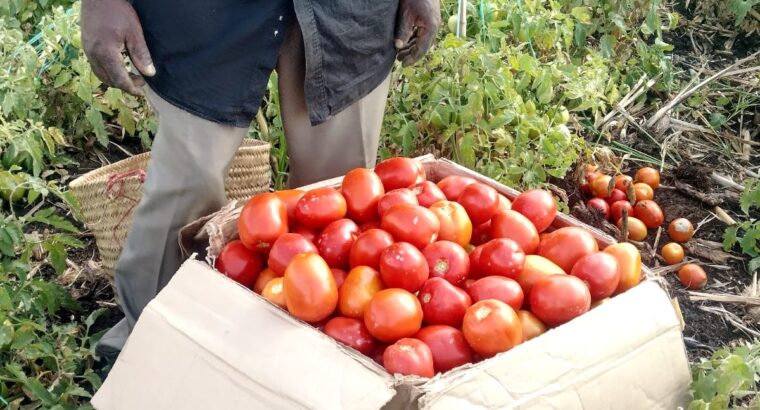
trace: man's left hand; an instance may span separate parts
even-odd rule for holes
[[[430,49],[435,39],[441,21],[440,10],[440,0],[400,0],[396,28],[395,46],[398,51],[397,59],[407,66],[414,64]]]

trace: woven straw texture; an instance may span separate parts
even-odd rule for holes
[[[131,225],[133,212],[142,195],[142,186],[146,169],[150,156],[148,152],[99,168],[81,176],[70,183],[69,188],[80,204],[83,221],[93,233],[100,253],[103,268],[111,274],[124,244]],[[270,179],[270,167],[269,163],[270,145],[262,140],[245,139],[236,153],[225,181],[225,189],[228,200],[243,200],[269,189]]]

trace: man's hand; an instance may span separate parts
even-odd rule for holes
[[[440,0],[400,0],[396,28],[395,47],[399,50],[397,58],[406,66],[413,64],[421,58],[432,46],[441,21],[440,12]]]
[[[82,9],[82,42],[85,53],[96,76],[104,83],[109,86],[118,88],[134,95],[142,95],[144,82],[141,76],[128,73],[124,63],[123,52],[127,51],[135,67],[145,76],[155,76],[155,69],[146,44],[137,14],[130,4],[124,0],[83,0]]]

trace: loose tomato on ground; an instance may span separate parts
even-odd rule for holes
[[[423,342],[417,339],[411,338],[403,338],[386,348],[383,355],[383,365],[390,374],[413,375],[423,377],[433,377],[435,373],[432,353],[429,347]]]
[[[347,317],[363,319],[366,309],[375,294],[384,288],[379,272],[372,268],[367,266],[359,266],[352,269],[349,273],[339,291],[339,299],[338,308],[342,315]]]
[[[264,268],[258,276],[253,287],[253,291],[256,293],[261,294],[266,285],[275,278],[279,276],[273,272],[270,268]]]
[[[494,239],[483,245],[483,249],[478,262],[478,266],[483,275],[495,275],[516,278],[522,270],[525,262],[525,254],[520,246],[514,241],[510,239],[500,238]]]
[[[466,211],[469,218],[473,224],[478,224],[483,223],[491,219],[498,210],[499,202],[499,194],[495,189],[487,185],[480,183],[475,183],[467,186],[462,192],[457,201]]]
[[[539,246],[539,234],[532,222],[528,218],[517,212],[512,210],[498,212],[491,221],[491,230],[490,235],[491,239],[502,238],[510,239],[514,241],[521,247],[525,254],[532,254],[536,252]]]
[[[380,270],[380,259],[382,252],[394,243],[392,235],[387,232],[380,229],[369,229],[358,236],[351,249],[349,257],[349,263],[351,268],[364,265],[371,267],[376,270]]]
[[[610,220],[614,222],[619,221],[622,217],[624,209],[629,217],[634,216],[634,211],[633,207],[628,200],[623,200],[621,201],[617,201],[612,204],[610,208]]]
[[[449,201],[457,201],[459,198],[463,190],[469,185],[476,183],[478,182],[474,179],[466,176],[451,175],[453,176],[448,176],[440,180],[437,185],[441,190]]]
[[[371,335],[381,341],[388,343],[392,343],[399,339],[412,336],[418,332],[421,327],[423,316],[422,308],[417,298],[410,292],[397,288],[383,289],[376,293],[365,310],[364,321]]]
[[[649,228],[656,228],[662,225],[664,221],[664,215],[661,209],[657,203],[651,200],[644,200],[637,202],[634,206],[634,216],[639,219]]]
[[[621,293],[637,285],[641,279],[641,256],[637,248],[633,245],[629,243],[620,243],[607,246],[603,251],[610,254],[616,258],[620,269],[620,280],[616,290],[615,294]]]
[[[378,213],[381,218],[392,208],[397,205],[404,204],[415,205],[419,205],[418,199],[411,189],[405,188],[401,188],[388,192],[379,199],[378,206]]]
[[[438,236],[438,240],[444,240],[456,243],[461,246],[465,246],[471,242],[473,231],[473,225],[464,207],[455,202],[445,200],[437,202],[430,206],[430,210],[437,217],[440,226]]]
[[[268,257],[268,265],[278,277],[284,275],[287,266],[296,255],[302,253],[318,253],[317,247],[310,241],[301,235],[293,233],[285,233],[278,238],[274,243]]]
[[[534,225],[539,233],[545,231],[553,223],[557,210],[556,204],[551,194],[547,191],[539,189],[534,189],[519,194],[512,203],[511,209],[527,217]]]
[[[608,219],[610,211],[610,207],[607,201],[601,198],[596,197],[591,199],[587,203],[587,207],[590,209],[595,211],[605,219]]]
[[[327,322],[322,330],[326,334],[339,342],[348,346],[366,355],[370,355],[375,350],[376,344],[363,322],[364,321],[358,319],[345,317],[335,317]]]
[[[420,206],[429,207],[436,202],[448,199],[436,184],[430,181],[424,181],[424,182],[416,184],[410,188],[417,198]]]
[[[263,297],[271,302],[284,309],[287,309],[285,294],[284,295],[283,278],[281,277],[276,277],[269,281],[263,289],[261,293],[262,297]]]
[[[435,372],[444,372],[471,362],[473,354],[462,332],[458,329],[450,326],[440,325],[433,325],[422,328],[414,337],[420,340],[430,348],[432,354]]]
[[[275,191],[274,194],[279,197],[286,207],[289,226],[291,229],[294,228],[297,223],[295,212],[297,203],[300,199],[305,193],[305,191],[298,189],[292,189],[290,190]]]
[[[644,183],[648,185],[653,189],[657,189],[659,185],[660,181],[660,176],[659,171],[653,168],[649,167],[643,167],[636,171],[635,178],[636,182]]]
[[[423,312],[423,321],[430,325],[447,325],[457,327],[461,326],[464,315],[466,311],[472,303],[469,295],[463,290],[453,285],[442,278],[429,278],[419,290],[418,296]]]
[[[605,199],[609,206],[618,201],[627,201],[628,198],[626,192],[616,188],[609,194],[611,195],[607,198]]]
[[[689,220],[685,218],[676,218],[669,224],[667,232],[670,239],[676,242],[686,242],[690,240],[694,234],[694,230],[693,226]]]
[[[534,314],[529,311],[523,310],[518,310],[517,315],[521,324],[524,342],[532,339],[546,332],[546,325],[537,318]]]
[[[313,253],[304,253],[294,257],[286,269],[284,276],[284,290],[288,311],[295,317],[308,322],[315,322],[325,319],[334,312],[338,302],[338,292],[332,271],[322,257]]]
[[[378,218],[378,203],[380,199],[385,193],[382,182],[378,176],[373,171],[363,168],[358,168],[348,172],[344,177],[342,183],[341,192],[346,201],[348,217],[358,223],[364,223],[369,222]]]
[[[224,247],[215,261],[215,268],[233,280],[248,288],[252,288],[264,266],[261,255],[250,250],[239,240],[233,240]]]
[[[424,283],[429,277],[429,268],[426,260],[422,252],[412,245],[405,242],[396,242],[389,247],[381,254],[380,265],[380,271],[382,280],[386,287],[404,289],[410,292],[416,292]]]
[[[400,188],[407,188],[415,184],[425,181],[425,172],[424,168],[420,162],[411,158],[397,157],[385,160],[381,162],[375,167],[374,171],[381,180],[386,191],[389,191]]]
[[[337,287],[339,291],[344,283],[348,274],[349,273],[342,269],[332,268],[331,267],[331,271]]]
[[[620,279],[620,268],[616,258],[610,254],[602,252],[596,252],[580,259],[574,266],[571,272],[572,275],[582,280],[587,284],[593,301],[603,299],[612,295],[618,286]]]
[[[264,253],[268,251],[277,238],[288,231],[287,209],[285,205],[278,196],[272,193],[262,193],[254,196],[245,204],[240,214],[238,221],[238,228],[240,239],[247,248],[254,251]]]
[[[627,238],[631,240],[638,241],[643,241],[646,237],[648,233],[646,224],[638,218],[632,217],[627,217],[627,229],[628,231]],[[623,227],[623,218],[617,221],[617,227],[622,231]]]
[[[529,303],[531,291],[536,282],[547,276],[558,274],[563,275],[567,273],[561,268],[551,261],[543,257],[536,255],[527,255],[523,269],[520,274],[516,279],[523,291],[525,304]]]
[[[500,276],[489,276],[477,280],[469,287],[467,292],[470,296],[473,302],[489,299],[494,299],[506,303],[516,311],[522,307],[524,298],[523,290],[515,280]]]
[[[678,243],[672,242],[667,244],[662,248],[661,255],[667,265],[673,265],[679,263],[684,260],[685,254],[683,248]]]
[[[621,191],[624,195],[629,185],[633,184],[633,180],[630,176],[621,174],[622,175],[619,175],[615,176],[614,181],[615,179],[615,189]]]
[[[438,241],[429,245],[423,250],[423,254],[429,267],[430,277],[440,277],[457,286],[461,285],[467,277],[470,270],[470,261],[469,256],[463,248],[454,242],[446,241]]]
[[[590,182],[590,188],[592,195],[598,198],[609,198],[611,191],[611,184],[613,184],[612,188],[614,188],[614,182],[610,176],[606,175],[600,175]]]
[[[428,209],[417,205],[399,205],[394,207],[385,214],[381,221],[381,227],[392,235],[396,241],[405,242],[409,242],[420,250],[437,239],[440,228],[440,223],[435,213]]]
[[[648,185],[644,183],[634,183],[633,187],[634,191],[634,194],[636,201],[648,200],[652,200],[654,196],[654,192],[652,188]]]
[[[692,263],[688,263],[679,269],[678,274],[680,282],[687,288],[695,290],[702,289],[705,285],[707,281],[707,276],[704,270],[698,265]]]
[[[320,229],[325,227],[329,224],[346,216],[347,210],[346,200],[340,192],[330,187],[324,187],[309,191],[300,199],[296,205],[296,216],[300,224],[312,228]]]
[[[540,280],[533,286],[530,296],[530,303],[531,311],[545,324],[552,327],[561,325],[588,311],[591,303],[591,296],[588,288],[584,282],[575,276],[567,275],[551,275]]]
[[[486,359],[508,350],[521,343],[523,339],[522,326],[514,310],[509,305],[497,300],[489,299],[475,303],[468,309],[463,321],[462,330],[465,338],[473,351]]]
[[[316,244],[319,254],[323,257],[330,267],[343,269],[349,266],[349,257],[352,247],[360,233],[359,228],[356,223],[349,219],[340,219],[329,224],[320,234],[317,239]]]
[[[574,264],[582,257],[598,251],[598,244],[592,235],[584,229],[577,227],[563,227],[553,232],[540,244],[538,254],[552,261],[566,272],[570,272]]]

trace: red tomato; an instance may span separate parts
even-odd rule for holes
[[[563,227],[551,233],[540,245],[538,253],[556,264],[566,272],[570,272],[573,266],[578,260],[584,256],[598,251],[598,244],[592,235],[584,229],[577,227]]]
[[[327,322],[323,328],[323,332],[337,341],[350,347],[358,351],[363,354],[368,355],[374,351],[375,347],[375,341],[369,333],[362,320],[344,317],[335,317]]]
[[[464,208],[460,204],[451,201],[443,200],[435,203],[429,208],[439,220],[440,226],[438,240],[444,240],[454,242],[461,246],[465,246],[469,244],[472,237],[473,227],[468,215]]]
[[[706,284],[707,280],[707,276],[704,270],[700,266],[693,263],[688,263],[679,269],[678,274],[680,282],[687,288],[695,290],[702,289]]]
[[[589,288],[591,297],[593,301],[603,299],[612,295],[619,284],[620,278],[620,269],[615,257],[607,253],[602,252],[598,252],[582,257],[574,266],[570,274],[584,281]]]
[[[363,224],[359,226],[360,232],[365,232],[372,229],[380,229],[381,225],[379,220],[374,220],[376,221],[371,221]]]
[[[370,357],[377,363],[382,366],[383,364],[383,356],[385,351],[389,345],[385,343],[377,341],[376,342],[376,347],[372,353]]]
[[[546,258],[536,255],[527,255],[523,269],[519,276],[516,279],[523,291],[524,297],[524,303],[528,305],[530,298],[530,293],[535,283],[547,276],[557,274],[565,274],[565,272],[558,266]]]
[[[436,184],[430,181],[426,181],[421,183],[416,184],[411,187],[412,192],[414,192],[418,200],[419,205],[425,207],[429,207],[436,202],[447,199],[443,192],[438,187]]]
[[[662,225],[664,218],[663,212],[657,203],[651,200],[643,200],[636,203],[634,207],[634,216],[639,219],[649,228],[656,228]]]
[[[467,292],[469,292],[469,290],[471,287],[476,281],[475,279],[467,279],[462,286],[462,290],[463,289]]]
[[[379,163],[374,170],[381,180],[386,191],[389,191],[400,188],[406,188],[418,183],[425,181],[425,169],[419,161],[409,158],[397,157],[385,160]]]
[[[287,209],[284,203],[274,193],[262,193],[254,196],[246,203],[241,212],[238,221],[238,228],[240,239],[248,249],[259,252],[268,252],[275,240],[288,231]]]
[[[347,206],[346,201],[342,194],[333,188],[327,187],[312,190],[306,193],[298,202],[296,206],[296,217],[301,224],[311,228],[316,228],[320,229],[337,220],[344,218],[347,212]]]
[[[541,321],[549,326],[558,326],[571,320],[589,310],[591,302],[591,296],[588,288],[584,282],[575,276],[567,275],[550,275],[537,282],[531,290],[530,301],[531,310]]]
[[[480,264],[483,248],[485,244],[477,246],[474,250],[472,250],[469,255],[470,263],[470,271],[468,277],[475,279],[480,278],[486,275],[483,270]]]
[[[473,302],[489,299],[494,299],[506,303],[516,311],[520,309],[523,304],[524,296],[523,291],[518,283],[512,279],[500,276],[487,276],[476,281],[469,287],[468,292]]]
[[[291,228],[295,227],[297,223],[295,212],[296,207],[297,203],[300,199],[305,193],[305,191],[298,189],[293,189],[289,190],[285,190],[279,191],[274,192],[286,206],[287,214],[288,218],[288,222]]]
[[[423,250],[423,254],[427,262],[431,277],[440,277],[457,286],[461,285],[467,277],[470,269],[470,262],[469,255],[462,247],[455,243],[447,241],[438,241],[429,245]]]
[[[301,225],[297,225],[292,231],[292,233],[298,234],[302,236],[310,242],[315,243],[318,235],[319,234],[319,230],[311,228],[306,227]]]
[[[330,267],[342,269],[348,267],[350,251],[360,233],[359,228],[351,219],[340,219],[329,224],[321,233],[317,238],[316,245],[320,255],[323,257]]]
[[[264,264],[261,255],[250,250],[239,240],[233,240],[224,247],[215,261],[215,268],[222,273],[239,283],[248,288],[252,289],[260,273],[264,269]]]
[[[491,221],[488,221],[482,224],[473,227],[472,236],[470,243],[475,246],[483,244],[491,240]]]
[[[466,211],[472,223],[476,225],[483,223],[491,219],[498,210],[499,204],[499,194],[495,189],[487,185],[480,183],[475,183],[465,187],[457,201]]]
[[[398,205],[389,210],[383,217],[381,223],[381,227],[393,236],[396,241],[406,242],[410,243],[419,249],[423,248],[437,239],[440,228],[440,223],[435,213],[428,209],[417,205]]]
[[[399,288],[404,289],[410,292],[416,292],[429,277],[429,268],[423,254],[417,248],[410,244],[405,242],[396,242],[389,247],[382,253],[380,261],[380,270],[383,283],[390,288]]]
[[[372,268],[365,266],[358,266],[350,271],[339,291],[339,301],[338,308],[343,316],[355,318],[363,318],[367,307],[375,294],[384,288],[379,272]]]
[[[348,274],[345,270],[335,268],[331,268],[331,271],[333,275],[337,287],[339,291],[344,283],[346,278]]]
[[[461,326],[462,320],[466,311],[471,304],[471,298],[465,291],[453,285],[442,278],[429,278],[419,291],[418,296],[423,312],[423,319],[425,323],[432,325],[436,324],[447,325],[457,327]]]
[[[521,343],[523,338],[521,324],[514,310],[509,305],[497,300],[489,299],[475,303],[468,309],[463,322],[462,331],[469,345],[476,353],[485,358],[489,358],[508,350]]]
[[[359,235],[351,249],[349,257],[350,267],[354,268],[362,265],[371,267],[376,270],[380,270],[380,259],[382,252],[394,243],[393,237],[387,232],[380,229],[370,229]]]
[[[614,179],[615,181],[615,188],[621,192],[625,195],[625,193],[630,185],[633,184],[633,179],[627,175],[622,174],[620,175],[616,175]]]
[[[318,253],[317,247],[307,239],[301,235],[293,233],[285,233],[275,241],[268,256],[268,265],[278,277],[284,275],[287,266],[295,255],[302,253]]]
[[[412,190],[407,188],[401,188],[403,189],[398,189],[388,192],[379,199],[378,206],[378,213],[381,218],[393,207],[400,204],[419,205],[418,199]]]
[[[441,190],[449,201],[457,201],[465,188],[470,185],[478,182],[474,179],[469,177],[455,175],[451,175],[440,180],[437,185]]]
[[[527,217],[535,226],[538,232],[542,232],[548,228],[553,223],[557,210],[556,204],[551,194],[547,191],[538,189],[522,192],[512,203],[512,210],[516,211]]]
[[[357,168],[347,173],[343,178],[341,192],[347,204],[347,215],[357,223],[363,223],[378,219],[378,203],[380,199],[385,193],[382,182],[378,176],[372,171],[364,168]]]
[[[520,310],[516,313],[519,319],[522,326],[523,338],[524,342],[532,339],[546,332],[546,325],[541,322],[534,314],[528,311],[524,310]]]
[[[283,277],[276,277],[271,280],[266,284],[261,293],[261,296],[283,309],[287,309],[285,296],[284,294]]]
[[[627,201],[627,197],[626,192],[616,188],[611,192],[609,197],[607,198],[606,199],[607,205],[611,205],[618,201]]]
[[[610,210],[610,220],[614,222],[619,221],[622,217],[623,211],[624,209],[629,217],[634,215],[634,210],[632,205],[626,199],[621,201],[617,201],[612,204]]]
[[[539,244],[539,234],[532,222],[528,218],[517,212],[512,210],[502,211],[496,214],[491,221],[491,238],[506,238],[515,241],[522,249],[527,254],[533,254],[538,250]]]
[[[611,177],[607,175],[601,175],[590,181],[590,188],[591,192],[595,197],[602,198],[607,198],[610,196],[611,190],[610,184],[613,183]]]
[[[421,327],[423,316],[422,308],[418,300],[413,294],[402,289],[391,288],[382,290],[376,293],[365,310],[364,321],[370,333],[374,337],[384,342],[392,343],[399,339],[412,336],[418,332]]]
[[[616,290],[615,294],[621,293],[637,285],[641,279],[641,256],[637,248],[633,245],[629,243],[619,243],[608,246],[603,251],[610,254],[616,258],[620,271],[620,280]]]
[[[517,243],[509,239],[500,238],[494,239],[483,245],[483,249],[478,262],[478,266],[482,273],[487,276],[493,275],[504,276],[514,279],[519,275],[523,268],[525,261],[525,254]]]
[[[414,337],[425,343],[430,349],[432,354],[435,372],[445,372],[449,370],[471,362],[473,354],[462,332],[458,329],[450,326],[440,325],[426,326],[418,332]]]
[[[383,365],[390,374],[413,375],[424,377],[433,377],[435,373],[434,368],[432,352],[428,346],[420,340],[412,338],[403,338],[386,348],[383,355]]]
[[[501,211],[511,210],[511,201],[503,195],[499,193],[499,201],[498,210]]]
[[[596,211],[606,219],[610,218],[609,217],[610,209],[608,202],[601,198],[596,197],[591,199],[586,203],[588,208]]]
[[[273,279],[279,277],[269,268],[264,268],[258,276],[253,287],[253,291],[258,294],[261,294],[266,285]]]
[[[289,264],[284,275],[284,290],[288,311],[297,318],[309,322],[315,322],[325,319],[334,312],[338,302],[338,292],[333,274],[326,262],[318,255],[313,253],[297,254]]]

